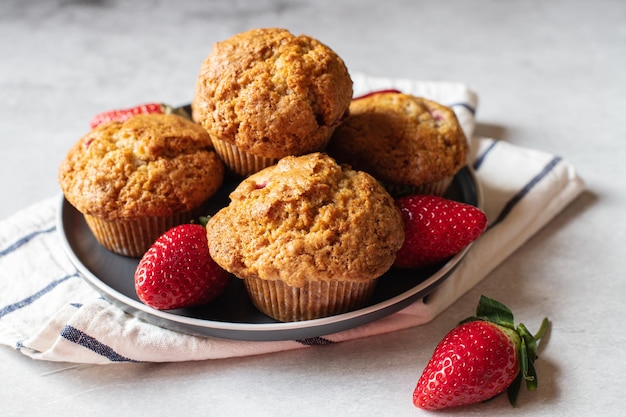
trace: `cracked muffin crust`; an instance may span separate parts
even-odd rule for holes
[[[269,280],[281,280],[292,286],[301,286],[305,280],[371,280],[381,275],[389,269],[404,238],[402,220],[392,198],[373,177],[338,164],[325,154],[315,153],[297,157],[282,158],[277,165],[265,169],[245,179],[230,195],[231,203],[212,217],[207,226],[211,254],[222,267],[241,278],[255,276]]]
[[[387,91],[373,94],[353,100],[350,106],[350,114],[335,131],[328,146],[328,153],[340,162],[349,164],[355,169],[366,171],[384,183],[391,193],[408,192],[443,194],[449,185],[454,175],[467,163],[468,143],[454,112],[449,108],[433,101],[418,97],[391,91]]]
[[[299,155],[323,149],[334,130],[346,114],[352,97],[352,81],[343,60],[330,48],[317,40],[305,35],[296,36],[284,29],[274,28],[249,30],[215,44],[206,60],[201,65],[192,106],[194,119],[205,127],[214,142],[217,151],[231,168],[242,174],[248,174],[261,167],[251,168],[240,160],[250,156],[268,160],[262,167],[275,163],[277,159],[291,155]]]
[[[84,215],[87,222],[103,245],[116,252],[132,256],[142,256],[146,242],[152,244],[159,235],[175,224],[188,220],[195,209],[199,207],[217,191],[223,182],[224,168],[223,164],[213,149],[210,139],[202,127],[182,117],[174,115],[149,114],[135,116],[124,122],[110,122],[99,126],[80,139],[69,151],[59,167],[58,177],[61,188],[68,202]]]

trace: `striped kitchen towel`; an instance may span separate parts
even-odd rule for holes
[[[338,333],[302,340],[264,341],[242,341],[190,335],[160,328],[125,312],[104,298],[83,280],[64,252],[56,223],[56,213],[59,197],[50,198],[23,210],[0,223],[0,342],[34,359],[83,363],[160,362],[214,359],[260,354],[350,340],[416,326],[430,321],[476,284],[581,193],[584,186],[571,164],[561,158],[545,152],[518,147],[499,140],[474,137],[474,116],[477,104],[477,96],[463,84],[377,78],[356,74],[354,78],[356,96],[374,90],[392,88],[429,98],[453,107],[470,141],[471,149],[470,161],[483,195],[483,207],[489,219],[489,229],[473,246],[458,268],[424,300],[419,300],[398,312],[368,324]]]

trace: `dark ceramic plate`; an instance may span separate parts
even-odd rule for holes
[[[393,268],[379,279],[373,298],[367,306],[357,310],[334,316],[313,320],[286,323],[278,322],[259,312],[252,304],[241,281],[233,277],[227,290],[219,298],[206,306],[164,311],[155,310],[139,301],[134,289],[134,272],[139,260],[118,255],[107,250],[96,241],[85,222],[82,215],[63,198],[61,198],[58,219],[58,225],[65,250],[83,278],[106,298],[127,312],[153,324],[166,328],[191,334],[233,339],[258,341],[303,339],[332,334],[368,323],[396,312],[430,293],[449,276],[468,251],[470,246],[446,262],[433,268],[421,270],[401,270]],[[455,177],[446,197],[481,207],[479,189],[469,168],[463,168]],[[229,191],[237,184],[233,181],[227,182],[209,210],[216,210],[227,204]]]

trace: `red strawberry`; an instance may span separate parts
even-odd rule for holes
[[[377,94],[396,93],[401,93],[401,91],[396,89],[385,89],[383,90],[377,90],[366,93],[360,96],[354,98],[353,100],[357,100],[369,97]]]
[[[485,230],[487,223],[486,215],[479,209],[471,205],[432,195],[414,195],[398,198],[395,203],[401,210],[405,226],[405,242],[397,254],[394,266],[402,268],[416,268],[436,264],[456,254],[480,236]]]
[[[537,380],[534,364],[536,358],[537,342],[544,334],[549,322],[545,317],[538,332],[534,337],[522,323],[515,327],[511,310],[494,300],[481,296],[475,317],[468,318],[447,334],[437,346],[432,357],[421,375],[413,394],[413,401],[416,407],[433,410],[470,404],[487,400],[507,390],[510,402],[514,406],[522,380],[526,381],[527,389],[533,391],[537,386]]]
[[[111,121],[124,121],[137,114],[177,114],[189,118],[189,116],[183,108],[174,108],[168,105],[159,103],[147,103],[126,109],[111,110],[98,114],[91,119],[90,124],[92,129],[103,123]]]
[[[184,224],[173,228],[162,235],[143,256],[138,265],[134,276],[136,293],[142,302],[156,309],[163,310],[194,306],[204,304],[219,296],[224,290],[230,279],[230,275],[213,261],[209,253],[205,226],[197,224]]]

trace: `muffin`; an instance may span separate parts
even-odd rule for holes
[[[58,178],[62,190],[68,202],[84,215],[86,222],[97,240],[108,249],[116,253],[132,257],[140,257],[162,233],[174,226],[188,221],[198,216],[204,202],[212,196],[222,184],[225,168],[213,149],[209,136],[201,126],[177,115],[148,114],[135,116],[124,122],[113,121],[100,125],[79,140],[70,150],[59,168]]]
[[[455,174],[467,163],[468,145],[467,140],[453,111],[449,108],[438,103],[423,98],[392,91],[384,91],[353,100],[350,106],[350,114],[335,131],[328,146],[328,154],[335,158],[338,162],[350,164],[354,169],[366,171],[381,181],[394,196],[405,194],[431,194],[442,195],[449,186]]]
[[[270,28],[247,31],[215,44],[201,67],[192,104],[193,118],[204,126],[210,135],[216,150],[229,168],[241,175],[247,175],[274,164],[280,158],[291,155],[300,155],[324,149],[333,131],[346,114],[352,97],[352,81],[343,60],[331,49],[317,40],[305,35],[296,36],[284,29]]]
[[[243,280],[252,301],[258,309],[270,317],[284,322],[314,319],[341,313],[358,308],[368,301],[375,287],[376,280],[390,268],[404,239],[403,225],[401,215],[392,198],[371,175],[341,166],[328,156],[321,153],[313,153],[302,156],[282,158],[277,164],[252,175],[240,183],[230,196],[231,203],[212,216],[207,225],[207,234],[211,256],[220,266]]]

